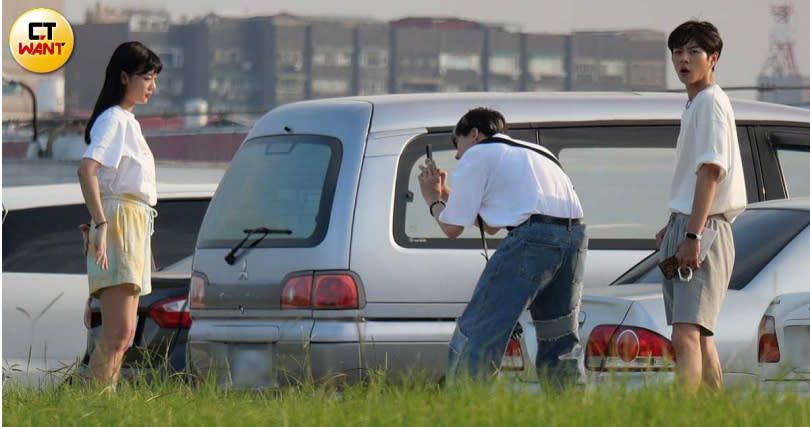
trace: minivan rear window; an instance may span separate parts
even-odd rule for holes
[[[198,248],[222,248],[235,246],[245,235],[244,230],[262,227],[280,230],[289,230],[292,234],[268,234],[256,247],[310,247],[318,245],[326,235],[342,154],[342,145],[336,138],[317,135],[281,135],[255,138],[246,142],[235,155],[218,188],[204,219],[198,242]]]

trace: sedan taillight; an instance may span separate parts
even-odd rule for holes
[[[162,328],[178,328],[187,329],[191,327],[191,314],[188,306],[186,297],[182,296],[180,297],[175,297],[160,301],[152,305],[149,310],[149,316]]]
[[[676,359],[674,349],[670,340],[652,331],[638,327],[611,325],[599,325],[592,330],[586,347],[585,364],[586,369],[594,371],[666,371],[674,369]]]
[[[781,356],[775,328],[775,320],[773,316],[764,315],[759,325],[758,334],[759,338],[758,343],[758,359],[760,363],[776,363],[780,361]]]
[[[508,341],[505,353],[501,363],[501,370],[506,371],[520,371],[524,370],[524,363],[521,346],[519,338],[513,335]]]

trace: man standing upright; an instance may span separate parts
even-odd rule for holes
[[[682,116],[676,151],[675,169],[670,192],[669,208],[672,213],[666,226],[656,234],[662,261],[674,255],[683,274],[664,280],[663,293],[668,324],[673,325],[672,340],[677,359],[675,376],[690,390],[696,390],[701,383],[718,391],[722,386],[722,369],[713,337],[719,312],[730,280],[735,254],[730,224],[745,208],[747,200],[734,116],[729,99],[715,82],[713,73],[724,45],[716,27],[708,22],[689,21],[680,25],[669,35],[668,43],[676,73],[686,88],[689,97]],[[713,238],[703,240],[704,234]]]
[[[547,373],[552,382],[560,384],[574,382],[580,374],[575,357],[568,357],[578,346],[578,313],[582,290],[582,279],[587,243],[581,205],[569,177],[563,172],[556,157],[548,150],[538,145],[512,139],[508,137],[504,117],[497,111],[485,108],[475,108],[466,113],[458,122],[453,132],[453,140],[459,161],[452,173],[453,192],[445,185],[447,175],[428,160],[419,177],[422,195],[432,215],[449,238],[458,237],[465,227],[474,225],[479,215],[484,229],[492,235],[505,226],[510,232],[485,267],[468,305],[456,324],[449,351],[448,379],[459,373],[479,378],[496,371],[499,367],[511,333],[522,311],[529,307],[534,323],[538,342],[537,368],[540,374]]]

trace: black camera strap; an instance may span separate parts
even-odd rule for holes
[[[483,221],[480,215],[477,216],[477,221],[480,232],[482,245],[483,247],[483,255],[486,261],[487,263],[489,259],[488,256],[488,252],[487,243],[484,232],[484,228]]]
[[[498,137],[489,137],[477,143],[480,144],[501,143],[517,147],[525,148],[535,152],[549,159],[559,167],[562,169],[562,166],[560,162],[554,154],[543,148],[519,141]]]

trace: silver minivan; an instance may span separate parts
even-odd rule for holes
[[[418,371],[434,378],[442,377],[455,320],[467,304],[485,262],[477,229],[468,229],[459,239],[447,239],[432,220],[418,193],[417,176],[429,143],[439,167],[451,171],[456,162],[449,133],[456,122],[470,107],[485,106],[500,110],[508,120],[511,136],[544,145],[559,156],[583,203],[590,241],[585,277],[585,288],[604,286],[654,250],[654,234],[667,218],[666,203],[680,118],[686,99],[683,94],[608,93],[568,93],[484,93],[369,96],[300,102],[278,107],[257,121],[233,159],[207,211],[197,242],[189,299],[193,318],[188,347],[189,367],[201,377],[215,372],[220,385],[239,388],[275,387],[302,380],[336,378],[357,381],[376,369],[398,374]],[[799,176],[809,162],[810,111],[750,101],[734,101],[749,201],[786,198],[793,174]],[[527,349],[537,348],[533,340],[511,340],[501,368],[530,376]],[[489,238],[488,248],[496,248],[504,232]],[[534,337],[529,322],[523,322],[527,337]],[[590,331],[580,331],[585,342]]]

